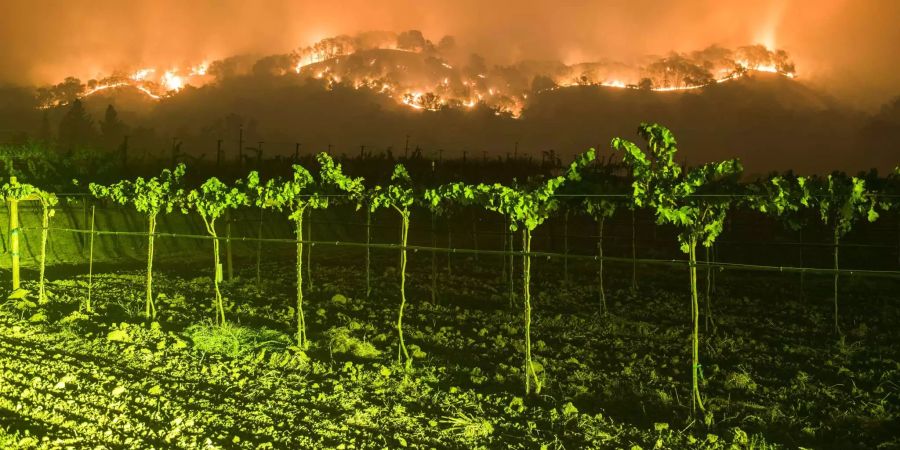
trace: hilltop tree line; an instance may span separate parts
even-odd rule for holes
[[[80,147],[95,145],[108,150],[113,149],[120,145],[131,128],[121,120],[116,109],[112,104],[108,105],[102,119],[98,122],[88,113],[80,100],[75,100],[57,124],[55,134],[50,122],[49,113],[45,110],[37,136],[39,141],[47,143],[55,141],[60,147],[70,152]]]

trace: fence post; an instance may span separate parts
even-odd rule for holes
[[[89,254],[89,263],[88,286],[88,293],[85,308],[86,312],[91,312],[92,310],[91,304],[93,264],[93,257],[95,221],[95,206],[92,204],[91,211]]]
[[[309,241],[306,248],[307,266],[307,276],[308,288],[311,292],[313,288],[313,282],[311,266],[311,251],[313,246],[312,242],[312,212],[313,208],[309,208],[309,212],[307,214],[307,240]]]
[[[12,278],[12,288],[14,292],[20,288],[20,268],[19,245],[18,200],[10,198],[8,198],[9,210],[10,214],[9,218],[11,266]],[[10,177],[10,184],[14,186],[17,184],[16,177]]]
[[[227,277],[229,281],[233,279],[233,257],[232,259],[231,226],[232,222],[230,210],[226,210],[226,263]]]
[[[563,251],[564,271],[563,281],[566,286],[569,282],[569,273],[568,269],[569,255],[569,237],[568,233],[569,219],[570,210],[571,209],[567,208],[564,215],[563,247]]]
[[[263,219],[264,209],[260,207],[260,212],[258,228],[257,241],[256,258],[256,283],[257,291],[261,291],[261,252],[262,248],[263,226]]]

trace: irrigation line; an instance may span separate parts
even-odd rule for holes
[[[343,247],[371,248],[396,250],[429,251],[444,253],[463,254],[504,255],[525,256],[551,258],[562,258],[629,263],[635,262],[645,265],[690,266],[690,261],[675,259],[670,260],[617,257],[564,254],[549,252],[495,250],[435,247],[416,245],[406,245],[383,243],[370,243],[292,239],[288,238],[269,238],[237,237],[231,236],[231,241],[282,243],[289,244],[329,245]],[[900,271],[853,269],[836,269],[783,266],[770,266],[736,263],[696,261],[695,265],[699,267],[709,267],[726,269],[752,271],[802,273],[832,275],[836,274],[846,275],[900,278]],[[147,237],[150,233],[140,232],[89,230],[50,227],[50,230],[87,234],[121,236]],[[226,240],[223,236],[196,235],[158,232],[154,237],[161,237],[212,240]]]
[[[759,245],[770,246],[803,247],[815,247],[832,248],[836,246],[833,242],[811,242],[777,241],[754,242],[750,241],[738,241],[725,239],[716,241],[716,245],[743,246],[755,246]],[[848,242],[839,242],[839,248],[863,248],[896,249],[899,245],[893,244],[872,244]],[[365,222],[347,221],[311,220],[312,225],[339,225],[362,228],[366,226]],[[511,232],[500,232],[482,228],[477,231],[477,236],[500,236],[507,237]],[[569,239],[598,239],[600,235],[586,234],[568,234]],[[235,223],[259,223],[259,218],[252,219],[233,219],[226,222]],[[605,234],[603,239],[630,239],[630,236],[611,234]],[[567,235],[557,234],[541,233],[535,236],[563,239]],[[395,230],[396,225],[386,225],[372,224],[371,228]],[[641,239],[646,244],[648,240],[657,243],[664,243],[670,241]],[[41,229],[32,227],[20,227],[24,229]],[[108,209],[108,211],[119,210],[115,208]],[[645,221],[646,224],[652,221]]]
[[[584,193],[562,194],[557,193],[552,195],[552,197],[561,198],[616,198],[629,199],[633,197],[633,194],[594,194]],[[760,193],[758,194],[691,194],[684,197],[686,198],[746,198],[769,197],[769,194]],[[308,197],[349,198],[350,194],[301,194],[297,197]],[[59,198],[66,197],[94,196],[90,193],[54,193]],[[873,193],[874,196],[880,198],[900,198],[900,194]],[[820,198],[811,194],[810,198]]]

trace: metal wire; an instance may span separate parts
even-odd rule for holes
[[[341,241],[330,241],[276,238],[234,237],[182,234],[174,233],[154,233],[154,237],[197,239],[207,240],[260,242],[320,245],[381,249],[422,251],[442,253],[490,255],[507,255],[552,258],[561,258],[630,263],[636,262],[644,265],[691,266],[690,261],[673,259],[653,259],[580,255],[548,252],[528,252],[504,250],[491,250],[435,247],[415,245],[406,245],[382,243],[364,243]],[[736,263],[696,261],[694,266],[737,270],[752,271],[802,273],[835,275],[833,274],[878,277],[900,278],[900,271],[875,270],[833,269],[786,266],[770,266]],[[143,232],[136,232],[89,230],[50,227],[49,230],[86,234],[122,236],[134,236],[147,237],[151,233]]]

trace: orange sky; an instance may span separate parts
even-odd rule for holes
[[[893,0],[689,0],[665,2],[654,0],[571,1],[453,0],[308,2],[280,0],[158,0],[147,2],[112,0],[3,0],[3,12],[0,16],[0,81],[23,83],[53,83],[70,74],[84,79],[103,76],[114,70],[144,66],[184,65],[246,52],[265,54],[284,52],[331,35],[379,29],[397,31],[416,28],[435,41],[447,33],[455,36],[460,46],[485,55],[489,61],[500,63],[521,59],[560,59],[567,63],[606,58],[627,61],[649,54],[696,50],[714,44],[731,47],[753,43],[774,44],[792,53],[800,77],[829,89],[836,96],[855,105],[872,108],[900,94],[900,26],[900,2]]]

